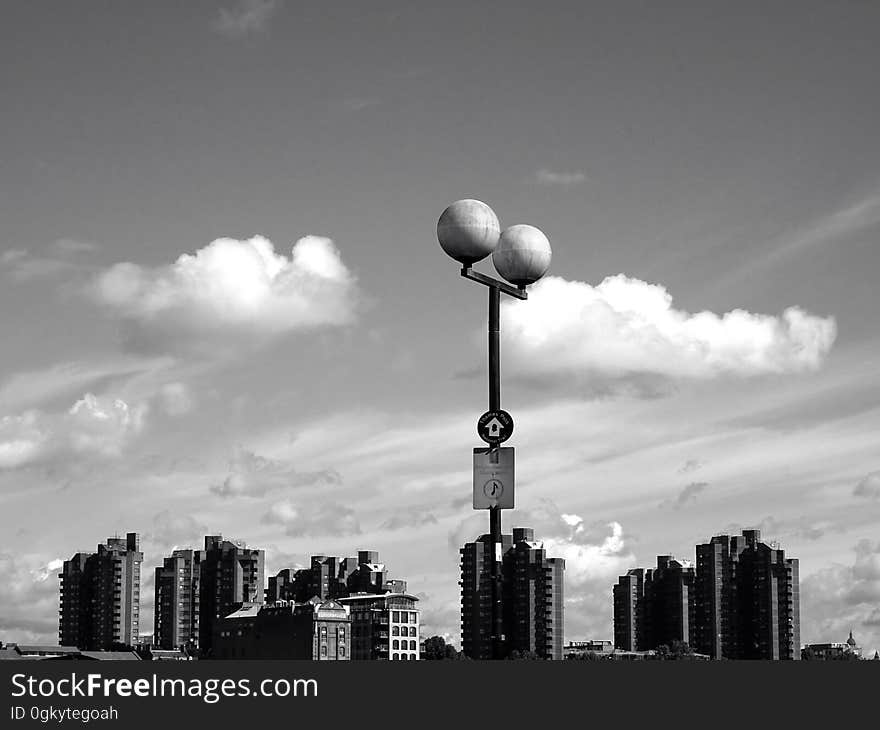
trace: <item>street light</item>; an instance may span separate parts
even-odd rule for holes
[[[500,333],[500,293],[524,300],[528,298],[526,287],[542,278],[550,266],[551,248],[548,239],[539,229],[529,225],[514,225],[501,232],[498,218],[492,209],[481,201],[466,199],[457,201],[445,209],[438,222],[436,235],[443,250],[462,265],[461,276],[489,287],[488,322],[488,412],[478,421],[478,432],[490,445],[489,453],[498,459],[498,445],[509,437],[513,427],[509,414],[501,410],[499,337]],[[503,628],[501,605],[501,506],[496,499],[489,506],[491,553],[491,645],[493,658],[498,659],[502,656]],[[495,270],[507,283],[473,270],[471,266],[491,255]],[[494,480],[490,480],[492,493],[494,497],[496,487]],[[493,433],[483,428],[492,423]],[[476,460],[475,456],[475,496],[476,492]]]

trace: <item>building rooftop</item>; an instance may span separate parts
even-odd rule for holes
[[[242,606],[242,607],[225,617],[227,619],[234,619],[255,618],[264,604],[255,603]]]
[[[141,660],[141,657],[136,653],[132,651],[83,651],[78,654],[84,659],[122,661],[126,661]]]
[[[343,603],[366,600],[374,600],[400,598],[410,599],[417,602],[420,599],[416,596],[408,593],[400,593],[388,592],[383,594],[363,593],[355,594],[345,597],[341,597],[335,600]]]

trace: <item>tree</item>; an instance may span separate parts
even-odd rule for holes
[[[657,658],[661,660],[691,660],[695,658],[694,653],[688,643],[675,640],[668,645],[664,644],[657,647]]]
[[[508,655],[507,660],[541,660],[541,657],[534,652],[531,651],[515,650]]]
[[[565,658],[566,660],[583,661],[600,661],[604,659],[598,653],[591,651],[569,654]]]
[[[424,650],[422,654],[422,659],[427,660],[455,660],[461,658],[460,654],[453,645],[447,644],[444,638],[440,636],[432,636],[425,640],[424,645]]]

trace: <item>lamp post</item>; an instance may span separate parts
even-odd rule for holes
[[[486,286],[489,294],[488,311],[488,411],[477,425],[479,430],[487,416],[507,414],[501,410],[500,385],[500,297],[502,293],[521,300],[528,299],[526,287],[542,278],[550,266],[551,250],[547,237],[537,228],[527,225],[515,225],[501,231],[497,216],[489,206],[477,200],[466,199],[455,202],[445,209],[438,222],[436,235],[443,250],[462,265],[461,276]],[[494,659],[502,658],[503,636],[501,569],[501,507],[497,501],[488,508],[489,514],[491,551],[491,654]],[[507,281],[502,281],[473,270],[472,266],[491,254],[495,270]],[[513,426],[510,419],[508,434],[502,435],[491,436],[481,435],[492,447],[497,455],[498,444],[507,438]]]

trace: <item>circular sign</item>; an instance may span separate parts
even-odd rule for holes
[[[491,479],[485,483],[483,489],[484,495],[488,498],[496,500],[500,499],[504,489],[502,482],[497,479]]]
[[[495,445],[502,443],[508,440],[513,432],[514,424],[511,415],[505,411],[500,409],[486,412],[479,419],[477,425],[477,431],[480,438],[488,444]]]

